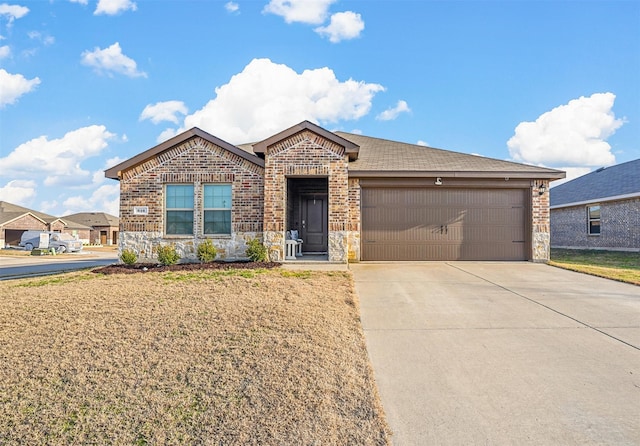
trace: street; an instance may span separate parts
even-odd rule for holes
[[[101,252],[95,251],[85,251],[75,254],[68,254],[60,256],[4,256],[0,255],[0,280],[6,280],[54,274],[88,268],[92,268],[107,265],[118,262],[117,253],[113,251]]]

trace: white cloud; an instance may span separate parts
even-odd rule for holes
[[[86,5],[88,4],[88,0],[68,0],[72,3],[76,3],[84,5]]]
[[[121,163],[122,162],[126,160],[117,156],[116,157],[108,159],[106,161],[104,165],[104,168],[105,169],[101,171],[104,178],[104,171],[105,170],[109,169],[114,166]]]
[[[424,146],[427,147],[430,145],[428,143],[422,140],[418,140],[416,144],[420,146]]]
[[[11,54],[11,48],[7,45],[3,46],[0,46],[0,59],[3,59],[9,57]]]
[[[396,119],[400,113],[406,113],[411,111],[406,101],[402,100],[399,100],[395,107],[386,110],[376,116],[376,119],[385,121],[392,120]]]
[[[283,17],[287,23],[299,22],[309,24],[320,24],[324,22],[328,14],[328,7],[337,0],[272,0],[264,7],[263,12],[275,14]]]
[[[343,120],[356,120],[369,113],[373,96],[384,89],[382,85],[350,79],[342,82],[337,79],[333,71],[327,67],[308,70],[298,73],[286,65],[273,63],[270,59],[254,59],[240,73],[233,76],[227,84],[216,88],[216,97],[208,102],[203,108],[186,117],[182,130],[196,126],[232,143],[244,143],[262,139],[304,120],[327,123],[333,123]],[[164,131],[163,135],[168,136],[170,131]]]
[[[225,4],[225,9],[230,13],[234,13],[239,11],[239,5],[236,3],[232,1],[230,1]]]
[[[554,181],[550,185],[551,188],[555,187],[591,172],[593,170],[589,167],[558,167],[558,169],[566,172],[566,178]]]
[[[168,128],[161,132],[160,134],[157,138],[156,141],[157,143],[161,143],[169,139],[170,139],[178,134],[178,130],[172,128]]]
[[[119,42],[117,42],[107,48],[101,49],[97,47],[92,51],[84,51],[82,54],[82,63],[93,68],[99,73],[105,73],[111,76],[113,72],[125,75],[129,77],[147,77],[146,72],[138,71],[136,62],[132,59],[123,54]]]
[[[36,195],[36,183],[31,180],[11,180],[4,187],[0,187],[0,201],[7,201],[11,203],[24,206],[28,206],[30,202]]]
[[[164,121],[169,121],[178,124],[178,119],[177,114],[185,115],[188,113],[188,109],[182,101],[173,100],[171,101],[159,102],[147,105],[142,112],[139,118],[140,121],[150,119],[155,124]]]
[[[30,10],[26,7],[17,5],[10,5],[6,3],[2,3],[0,6],[0,16],[5,16],[10,26],[14,20],[24,17]]]
[[[136,11],[137,7],[136,3],[129,0],[99,0],[98,4],[94,13],[94,15],[106,14],[107,15],[116,15],[127,10]]]
[[[40,84],[41,80],[37,77],[30,80],[26,79],[22,74],[9,74],[5,69],[0,69],[0,85],[3,85],[0,89],[0,108],[1,108],[8,104],[13,104],[21,96],[34,90],[36,86]]]
[[[327,36],[332,43],[337,43],[343,40],[347,40],[359,37],[360,33],[364,30],[365,26],[360,14],[348,11],[332,14],[329,25],[316,28],[315,30],[319,35]]]
[[[65,215],[81,212],[97,211],[97,210],[117,216],[119,215],[119,183],[113,184],[106,184],[95,189],[89,197],[78,195],[67,198],[62,204],[65,210],[58,214]]]
[[[0,158],[0,164],[3,168],[0,177],[10,171],[13,177],[21,177],[46,176],[43,183],[47,186],[87,184],[91,182],[90,172],[82,168],[81,164],[84,160],[99,155],[108,145],[108,141],[116,136],[106,130],[105,126],[93,125],[66,133],[62,138],[49,140],[45,135],[26,142],[17,147],[6,158]]]
[[[28,37],[33,40],[36,40],[41,42],[45,45],[47,46],[51,45],[56,42],[55,41],[55,37],[46,35],[43,36],[41,32],[35,31],[30,31],[32,32],[28,32]]]
[[[568,104],[559,106],[539,116],[535,122],[522,122],[516,127],[514,136],[507,142],[511,156],[515,161],[551,166],[559,166],[563,165],[572,167],[603,166],[615,164],[615,157],[611,151],[611,146],[606,141],[625,121],[621,119],[616,119],[612,109],[615,99],[614,93],[597,93],[590,96],[572,100]]]

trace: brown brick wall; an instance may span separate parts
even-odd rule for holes
[[[344,148],[310,131],[305,130],[268,147],[265,154],[264,209],[264,230],[267,235],[265,242],[273,260],[280,260],[284,258],[283,237],[279,235],[286,230],[287,192],[287,177],[328,177],[328,226],[330,242],[329,247],[329,258],[346,258],[346,253],[332,253],[332,233],[348,230],[349,224],[348,159]]]
[[[549,180],[534,180],[532,184],[531,193],[531,203],[532,207],[531,211],[532,225],[532,260],[535,262],[545,262],[549,260],[550,252],[550,221],[549,198]],[[540,185],[544,185],[546,191],[541,196],[540,192]]]
[[[206,183],[232,183],[232,232],[262,232],[263,212],[263,181],[264,169],[201,138],[196,137],[168,150],[138,166],[123,172],[120,182],[120,232],[143,232],[147,231],[164,233],[164,185],[169,184],[194,184],[194,231],[197,237],[202,237],[202,185]],[[149,215],[133,215],[134,206],[149,206]]]
[[[30,215],[25,215],[7,224],[2,226],[3,229],[9,229],[32,230],[41,230],[43,231],[48,230],[47,224]]]

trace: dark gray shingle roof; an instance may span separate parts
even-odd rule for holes
[[[14,204],[4,201],[0,201],[0,223],[5,223],[21,216],[25,214],[30,213],[43,221],[47,223],[51,223],[59,218],[54,216],[30,209]]]
[[[607,198],[633,194],[640,194],[640,159],[639,159],[597,170],[555,187],[550,190],[550,203],[552,207],[572,203],[578,203],[602,200]]]
[[[342,132],[334,132],[340,136],[359,145],[360,149],[359,156],[357,160],[349,164],[349,171],[354,173],[371,174],[377,173],[394,172],[400,174],[411,172],[422,173],[430,172],[436,174],[459,174],[471,176],[475,174],[486,174],[498,176],[513,176],[560,179],[566,176],[563,171],[462,153],[395,141]]]
[[[119,223],[119,218],[110,214],[102,212],[85,212],[68,215],[60,218],[68,221],[81,224],[89,227],[100,226],[107,226],[118,227]]]

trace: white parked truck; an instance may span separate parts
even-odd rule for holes
[[[81,242],[69,234],[49,231],[36,231],[30,230],[23,233],[19,245],[29,251],[33,250],[35,248],[45,249],[48,248],[54,248],[58,253],[69,252],[77,252],[81,251],[83,246]],[[42,244],[40,242],[44,240]],[[45,244],[48,246],[43,246]]]

